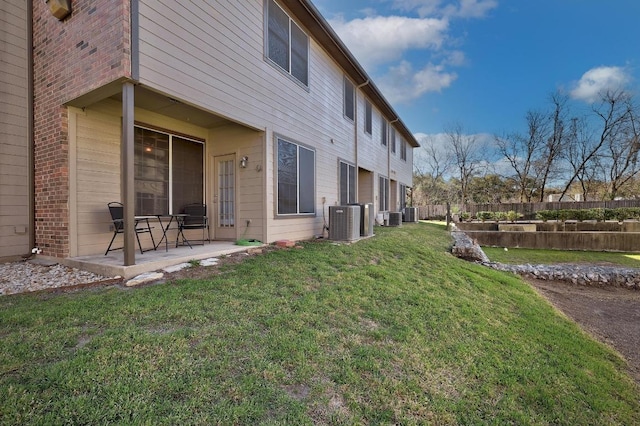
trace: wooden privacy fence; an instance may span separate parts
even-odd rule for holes
[[[535,219],[536,213],[541,210],[587,209],[604,208],[608,208],[612,209],[630,207],[640,207],[640,199],[632,200],[598,201],[576,202],[549,202],[527,203],[514,203],[470,204],[451,204],[451,214],[457,213],[468,212],[473,218],[479,211],[503,212],[514,211],[520,214],[523,219],[528,220]],[[420,219],[436,219],[445,218],[447,211],[447,205],[427,205],[418,207]]]

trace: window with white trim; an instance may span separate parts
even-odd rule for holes
[[[203,203],[204,187],[204,143],[168,133],[136,126],[134,130],[134,161],[135,215],[148,215],[180,213],[185,205],[193,203]]]
[[[381,143],[383,146],[387,146],[388,136],[388,128],[387,121],[383,118],[381,121]]]
[[[352,82],[345,76],[344,79],[343,89],[344,99],[343,106],[344,104],[344,116],[353,122],[355,115],[355,88]]]
[[[407,144],[405,140],[403,139],[401,139],[400,144],[400,159],[406,161],[407,159]]]
[[[383,176],[379,176],[379,211],[388,211],[388,205],[389,185],[389,179]]]
[[[390,138],[391,149],[391,153],[394,154],[396,153],[396,132],[394,127],[391,127]]]
[[[267,57],[275,64],[284,71],[289,74],[302,84],[308,87],[308,80],[309,42],[308,37],[304,32],[274,0],[268,0],[267,15],[268,28],[267,29]]]
[[[276,150],[277,160],[277,215],[285,215],[315,214],[315,151],[305,147],[278,137]]]
[[[342,205],[352,204],[356,202],[356,177],[355,166],[343,161],[339,161],[339,169],[340,203]]]
[[[400,184],[400,210],[403,212],[407,205],[407,201],[406,197],[407,193],[407,186],[403,184]]]
[[[371,103],[367,100],[365,100],[365,115],[364,126],[364,130],[366,134],[371,135],[372,133],[372,107]]]

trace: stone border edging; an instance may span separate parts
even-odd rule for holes
[[[595,286],[610,286],[621,287],[640,291],[640,269],[610,266],[568,264],[546,265],[533,265],[529,264],[519,265],[504,264],[490,261],[480,246],[466,234],[458,229],[452,224],[451,234],[454,240],[451,251],[454,256],[478,263],[497,270],[513,273],[527,277],[542,280],[555,280],[569,282],[576,285]]]

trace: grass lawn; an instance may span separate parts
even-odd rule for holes
[[[515,276],[453,258],[447,251],[451,241],[443,226],[422,223],[393,228],[376,228],[377,237],[349,245],[310,241],[301,249],[274,251],[225,268],[222,273],[205,280],[189,280],[135,289],[108,288],[63,294],[5,296],[0,299],[0,424],[453,424],[625,425],[640,424],[639,389],[625,371],[625,363],[610,349],[588,337]]]
[[[607,265],[640,268],[640,254],[636,253],[631,253],[588,251],[570,251],[543,249],[510,248],[506,252],[504,248],[490,247],[482,247],[483,251],[489,257],[491,261],[509,264],[545,264],[568,263],[602,264]]]

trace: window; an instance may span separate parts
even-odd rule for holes
[[[365,102],[365,114],[364,129],[365,133],[369,134],[370,136],[372,133],[372,107],[371,103],[367,100]]]
[[[389,183],[388,178],[381,176],[379,178],[379,211],[388,211],[388,192],[389,188],[388,187]]]
[[[147,215],[179,213],[184,206],[191,203],[202,203],[204,191],[204,169],[203,165],[204,153],[204,143],[170,134],[136,126],[134,147],[135,151],[134,160],[135,215]]]
[[[381,142],[383,146],[387,146],[388,132],[387,120],[383,119],[381,121]]]
[[[395,154],[396,152],[396,133],[395,128],[391,127],[390,143],[391,145],[391,153]]]
[[[277,137],[277,215],[315,214],[315,151]]]
[[[355,166],[342,161],[340,161],[339,164],[340,173],[339,177],[340,191],[340,204],[343,205],[352,204],[356,202],[356,183]]]
[[[307,35],[300,28],[274,0],[269,0],[268,7],[267,55],[270,60],[305,86],[308,86],[308,53],[309,47]]]
[[[407,143],[406,143],[403,138],[400,142],[400,159],[406,161],[407,157]]]
[[[406,200],[407,186],[403,184],[400,184],[400,210],[403,212],[407,205]]]
[[[353,121],[355,116],[355,89],[353,84],[345,75],[344,80],[344,116]]]

